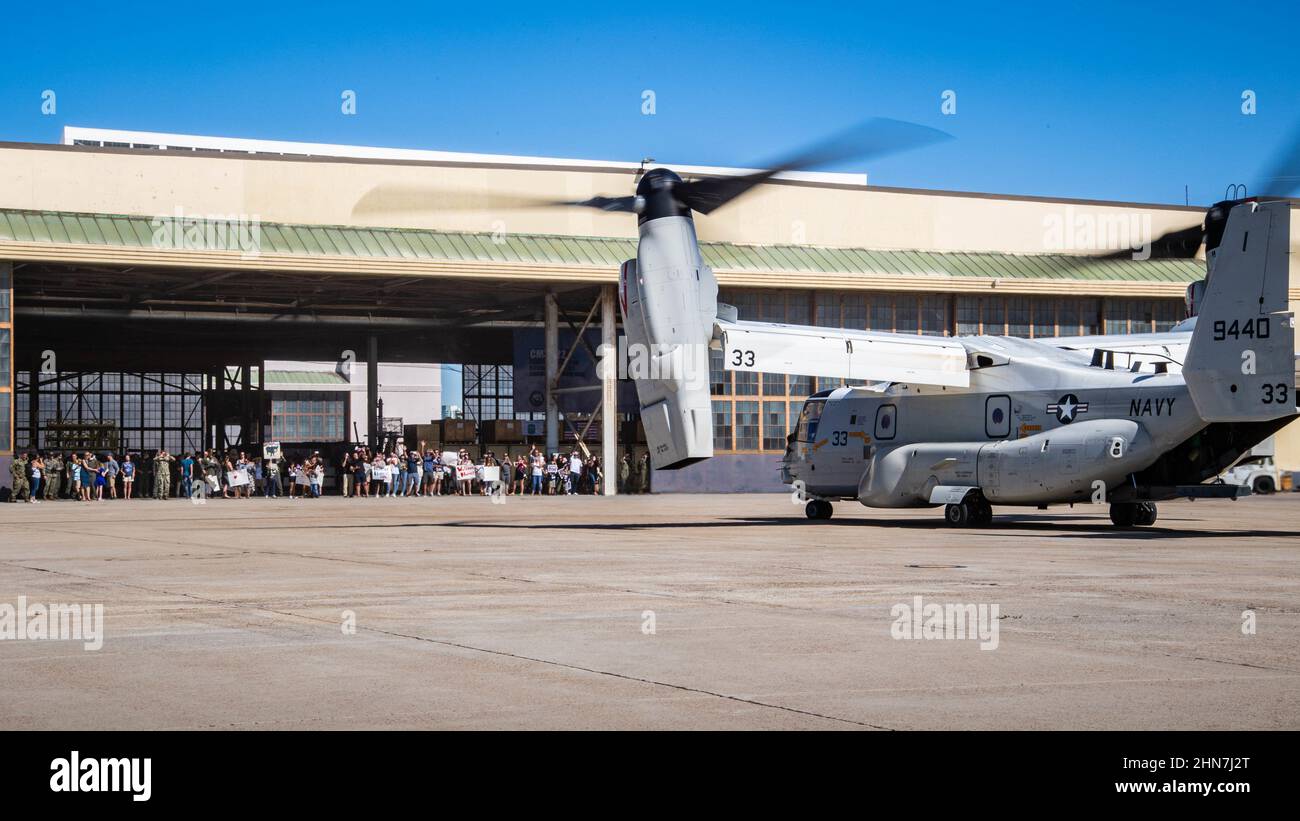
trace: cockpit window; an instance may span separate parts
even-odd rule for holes
[[[818,425],[826,400],[809,400],[805,404],[800,414],[796,437],[798,441],[812,442],[816,435]]]

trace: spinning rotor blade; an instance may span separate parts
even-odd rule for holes
[[[674,196],[685,206],[706,215],[758,185],[783,172],[808,169],[851,159],[866,159],[884,156],[951,139],[951,135],[933,128],[886,118],[872,118],[799,153],[768,164],[765,170],[742,176],[716,176],[678,183],[674,186]]]
[[[1193,225],[1168,231],[1160,236],[1152,239],[1149,245],[1149,259],[1193,259],[1204,241],[1204,229],[1201,221]],[[1111,253],[1090,257],[1094,259],[1114,260],[1132,258],[1134,254],[1147,249],[1122,249]]]
[[[426,186],[395,184],[381,184],[369,190],[353,207],[352,216],[441,211],[487,211],[566,206],[588,207],[611,212],[636,212],[638,199],[634,196],[614,197],[598,196],[578,201],[555,200],[538,197],[486,193],[479,191],[458,191]]]
[[[1248,190],[1248,195],[1282,198],[1292,196],[1300,187],[1300,125],[1288,135],[1287,140],[1276,154],[1261,176],[1256,179],[1254,188]]]

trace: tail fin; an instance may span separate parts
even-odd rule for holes
[[[1245,202],[1231,209],[1222,241],[1215,253],[1182,373],[1199,415],[1208,422],[1264,421],[1296,413],[1294,315],[1288,311],[1290,207],[1288,202]]]

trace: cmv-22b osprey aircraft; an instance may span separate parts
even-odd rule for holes
[[[1288,311],[1289,201],[1260,198],[1228,199],[1209,208],[1203,223],[1171,232],[1151,243],[1164,257],[1206,248],[1207,278],[1188,288],[1197,315],[1170,334],[1045,340],[995,336],[930,337],[740,321],[735,308],[718,302],[717,280],[700,255],[692,213],[707,214],[783,172],[903,150],[948,138],[941,131],[878,118],[761,172],[684,180],[669,168],[653,167],[640,178],[634,195],[546,203],[637,214],[639,233],[637,256],[620,267],[620,302],[627,342],[646,366],[633,375],[654,469],[675,470],[713,456],[712,414],[708,370],[709,350],[719,351],[728,370],[793,374],[850,380],[864,385],[822,392],[807,398],[781,464],[783,480],[797,489],[810,519],[830,518],[835,500],[854,500],[874,508],[943,507],[950,525],[989,524],[993,506],[1106,502],[1116,526],[1153,525],[1158,501],[1183,497],[1233,497],[1249,492],[1237,486],[1207,483],[1296,416],[1294,318]],[[1276,180],[1294,159],[1288,153]]]
[[[854,500],[874,508],[944,507],[946,521],[953,526],[984,526],[992,520],[992,506],[1106,502],[1115,526],[1153,525],[1158,501],[1184,497],[1236,497],[1247,489],[1207,482],[1296,416],[1294,318],[1288,310],[1289,202],[1248,199],[1221,202],[1208,212],[1202,238],[1207,251],[1207,278],[1190,289],[1200,297],[1196,318],[1159,341],[1112,337],[1036,340],[999,336],[929,337],[741,321],[732,307],[718,304],[716,279],[699,254],[692,212],[707,213],[783,170],[804,165],[797,160],[748,176],[684,180],[667,168],[653,168],[640,179],[635,196],[570,203],[638,214],[638,257],[621,266],[620,301],[628,341],[664,361],[656,378],[636,379],[640,409],[655,469],[677,469],[713,455],[709,381],[698,376],[710,348],[721,351],[726,369],[839,378],[869,383],[819,393],[807,398],[781,464],[783,479],[803,494],[810,519],[830,518],[834,500]],[[1116,354],[1129,361],[1116,368]]]

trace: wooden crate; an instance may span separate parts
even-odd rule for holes
[[[489,431],[489,441],[496,443],[523,443],[525,439],[525,430],[523,420],[493,420],[490,424]]]
[[[469,443],[477,440],[477,431],[475,423],[471,420],[462,420],[449,419],[442,422],[442,441],[446,443]]]

